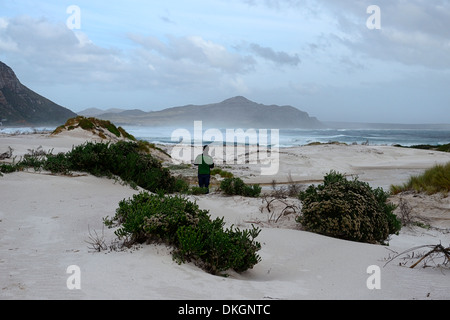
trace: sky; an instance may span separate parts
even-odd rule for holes
[[[76,112],[89,108],[117,108],[149,111],[191,104],[199,105],[219,102],[235,96],[244,96],[253,101],[264,104],[291,105],[323,121],[345,121],[379,123],[450,123],[450,0],[215,0],[167,1],[133,0],[123,1],[67,0],[0,0],[0,60],[10,66],[24,85],[55,102]]]

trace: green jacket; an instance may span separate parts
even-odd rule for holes
[[[194,162],[194,165],[198,166],[198,174],[210,174],[210,170],[215,167],[214,166],[213,160],[211,156],[200,154],[202,155],[197,156],[197,157]]]

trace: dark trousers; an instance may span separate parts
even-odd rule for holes
[[[209,190],[210,180],[210,175],[208,174],[199,174],[198,177],[199,187],[202,188],[208,188]]]

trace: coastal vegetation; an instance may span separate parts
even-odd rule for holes
[[[422,175],[414,176],[410,177],[406,183],[402,185],[392,185],[390,189],[392,194],[398,194],[407,191],[424,192],[430,195],[438,193],[448,194],[450,190],[450,162],[444,165],[437,165],[425,171]]]
[[[252,185],[248,185],[244,183],[242,179],[238,178],[225,178],[220,185],[220,189],[227,195],[233,196],[234,195],[239,195],[249,197],[258,197],[261,193],[262,188],[256,184]]]
[[[0,165],[0,172],[7,173],[18,171],[22,171],[26,168],[34,168],[35,171],[45,170],[55,174],[63,174],[68,175],[74,172],[86,172],[95,176],[118,177],[124,181],[152,192],[158,192],[173,193],[183,186],[175,177],[173,177],[168,169],[163,167],[160,161],[148,153],[141,151],[142,147],[139,143],[131,141],[120,141],[116,143],[104,143],[86,142],[85,144],[74,147],[69,152],[56,154],[41,152],[37,154],[33,152],[27,155],[20,161],[16,163]]]
[[[52,134],[56,135],[66,130],[69,131],[79,128],[84,130],[89,131],[103,139],[107,139],[106,135],[108,132],[118,138],[122,138],[131,140],[136,141],[135,137],[126,132],[122,127],[116,127],[114,124],[107,120],[103,120],[92,117],[77,116],[73,118],[68,119],[65,124],[58,127],[54,130]]]
[[[232,178],[234,177],[233,173],[230,172],[222,169],[220,168],[215,168],[211,170],[211,176],[220,175],[220,177],[225,178]]]
[[[114,232],[120,239],[125,239],[127,244],[150,242],[164,242],[174,247],[173,253],[173,259],[179,263],[192,262],[208,272],[216,275],[229,270],[233,270],[237,272],[243,272],[251,268],[261,260],[256,251],[261,250],[261,243],[254,241],[261,231],[254,227],[250,230],[241,230],[232,226],[224,229],[225,223],[223,218],[211,219],[207,211],[199,208],[197,204],[178,195],[174,196],[157,195],[141,192],[130,199],[121,201],[114,217],[104,219],[105,226],[119,228]]]
[[[342,174],[332,171],[324,177],[323,184],[310,186],[305,191],[301,191],[299,197],[303,205],[301,215],[296,219],[305,230],[346,240],[370,243],[385,243],[389,235],[399,233],[402,224],[393,212],[397,206],[387,202],[389,194],[381,188],[373,189],[368,184],[357,179],[349,180]]]
[[[426,150],[438,151],[443,152],[450,152],[450,142],[449,144],[437,145],[427,145],[429,144],[423,145],[415,145],[407,147],[406,147],[399,145],[394,145],[398,147],[417,149]]]

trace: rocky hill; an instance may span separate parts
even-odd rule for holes
[[[192,126],[194,121],[203,121],[204,127],[230,128],[298,128],[304,129],[319,128],[325,127],[322,123],[314,117],[310,117],[307,113],[291,106],[265,105],[251,101],[242,96],[238,96],[218,103],[203,105],[190,105],[166,109],[161,111],[147,112],[134,112],[106,113],[97,116],[101,118],[109,120],[120,125],[174,126]]]
[[[4,125],[13,126],[30,126],[59,124],[64,123],[67,119],[77,116],[73,112],[45,98],[26,87],[20,82],[11,68],[0,61],[0,120]]]

